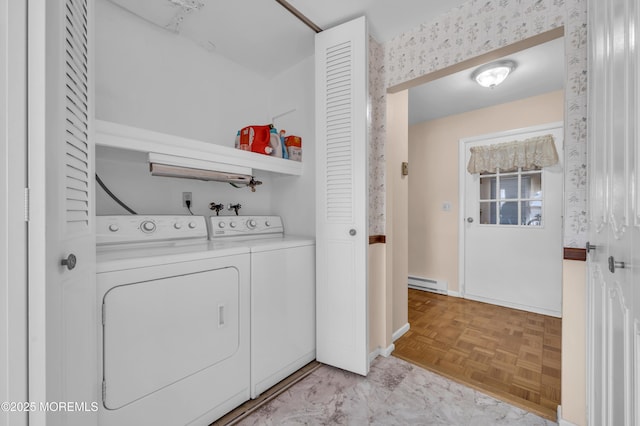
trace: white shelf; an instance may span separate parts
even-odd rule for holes
[[[96,144],[102,146],[142,152],[162,154],[235,166],[246,167],[252,169],[288,175],[298,176],[302,174],[303,168],[303,163],[286,159],[268,156],[197,140],[180,137],[96,119]]]

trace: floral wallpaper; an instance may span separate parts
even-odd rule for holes
[[[385,58],[383,67],[372,65],[371,82],[384,76],[387,88],[392,87],[454,64],[564,25],[565,39],[565,103],[565,139],[564,143],[565,185],[564,242],[565,247],[584,247],[587,237],[586,147],[587,111],[587,0],[471,0],[449,12],[397,36],[383,45]],[[385,215],[378,212],[380,202],[384,213],[384,181],[381,186],[371,186],[371,226],[376,226],[376,233],[381,233],[377,220]],[[372,152],[384,152],[384,137],[384,125],[373,126]],[[384,157],[371,157],[371,173],[379,176],[380,161]],[[384,110],[384,105],[375,106],[377,102],[385,102],[385,95],[377,95],[371,110]],[[378,47],[370,49],[379,55]],[[377,56],[371,54],[372,60],[377,60]]]
[[[385,150],[386,100],[386,84],[384,72],[384,48],[371,37],[369,43],[369,155],[369,235],[384,235],[386,218],[385,207]]]

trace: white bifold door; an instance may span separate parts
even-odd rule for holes
[[[640,70],[639,34],[640,8],[637,0],[589,0],[589,129],[588,133],[589,181],[589,236],[587,328],[587,353],[588,419],[590,425],[617,426],[640,425],[640,145],[640,86],[638,82]]]
[[[364,375],[368,373],[367,256],[368,242],[367,203],[367,150],[368,38],[365,18],[363,17],[319,33],[316,37],[316,87],[317,217],[316,221],[317,241],[316,307],[317,315],[317,360],[321,362]]]
[[[28,8],[28,176],[30,192],[29,235],[29,401],[34,404],[29,413],[29,425],[91,426],[97,423],[97,406],[98,402],[95,249],[93,188],[94,184],[92,121],[93,114],[92,31],[93,0],[29,0]]]

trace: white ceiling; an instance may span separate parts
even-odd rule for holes
[[[508,102],[562,89],[564,85],[564,39],[560,38],[516,53],[502,58],[514,60],[518,65],[514,72],[500,85],[492,89],[481,87],[471,79],[471,73],[475,68],[459,72],[422,85],[409,90],[409,121],[410,125],[468,111]]]
[[[178,29],[179,34],[192,40],[203,47],[270,78],[313,54],[315,32],[303,24],[274,0],[109,0],[148,21],[171,31],[176,29],[176,20],[181,19]],[[380,42],[384,42],[395,36],[454,8],[467,0],[289,0],[292,5],[320,27],[326,29],[363,15],[368,17],[371,35]],[[185,13],[181,5],[203,4],[201,8]]]
[[[273,0],[109,0],[137,15],[146,21],[188,38],[207,50],[221,55],[266,77],[271,78],[313,54],[315,33]],[[547,46],[509,56],[521,65],[506,82],[492,90],[480,88],[469,79],[470,70],[410,90],[410,123],[417,122],[560,89],[563,77],[562,42],[556,41]],[[383,43],[403,32],[434,19],[469,0],[288,0],[292,5],[323,29],[327,29],[356,17],[367,15],[370,32],[376,40]]]

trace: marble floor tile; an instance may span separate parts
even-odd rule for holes
[[[324,365],[278,396],[235,424],[244,426],[255,425],[385,425],[483,426],[498,425],[521,426],[548,426],[557,424],[547,420],[413,365],[392,356],[387,358],[379,357],[373,362],[368,376],[364,377]]]

